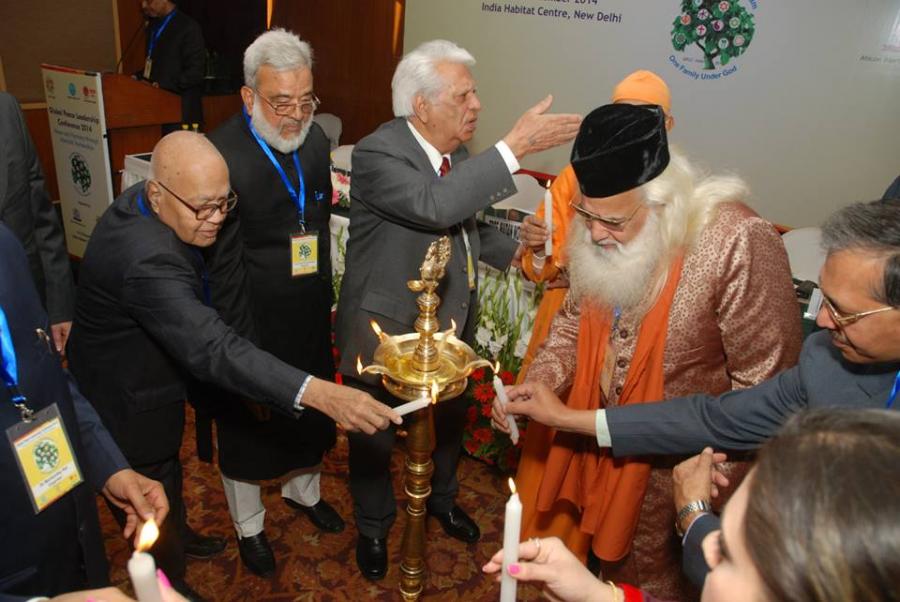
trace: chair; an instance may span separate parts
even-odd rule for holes
[[[313,120],[320,125],[329,141],[331,150],[336,149],[340,143],[340,138],[342,131],[342,120],[335,115],[329,113],[315,114]]]
[[[817,227],[808,227],[791,230],[782,235],[782,240],[786,248],[793,277],[799,280],[806,280],[818,283],[819,272],[825,260],[825,254],[821,244],[821,229]]]
[[[351,156],[354,145],[342,145],[332,150],[331,154],[332,164],[335,169],[342,171],[345,175],[349,175],[351,172]]]

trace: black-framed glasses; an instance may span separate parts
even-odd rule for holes
[[[233,191],[229,190],[229,194],[223,199],[205,204],[198,208],[194,207],[172,190],[158,180],[153,180],[160,186],[186,207],[194,213],[198,221],[204,221],[210,218],[216,211],[220,211],[223,215],[233,210],[236,205],[238,199],[237,194]]]
[[[822,301],[832,320],[840,327],[844,327],[854,323],[864,317],[875,314],[898,309],[897,307],[891,306],[887,306],[876,309],[848,314],[843,313],[838,310],[827,297],[823,296]]]
[[[294,114],[298,107],[303,115],[311,115],[322,103],[315,93],[310,93],[309,98],[298,103],[273,103],[260,93],[259,90],[254,89],[256,96],[260,98],[268,104],[278,116],[290,116]]]
[[[601,216],[593,213],[585,209],[580,205],[570,201],[569,205],[583,218],[587,227],[590,228],[594,221],[598,222],[605,228],[612,231],[621,232],[634,217],[643,205],[643,203],[639,203],[632,213],[626,217],[617,218]]]

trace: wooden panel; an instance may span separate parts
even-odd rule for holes
[[[151,151],[161,137],[161,126],[157,125],[123,129],[111,132],[109,140],[110,154],[113,176],[113,187],[114,193],[121,189],[121,177],[120,173],[124,167],[124,155],[147,152]]]
[[[272,27],[280,26],[295,32],[312,45],[315,55],[314,74],[316,92],[324,103],[318,111],[332,113],[340,117],[343,122],[342,144],[353,144],[393,116],[390,83],[396,65],[402,55],[402,35],[395,35],[403,29],[402,9],[405,3],[401,0],[316,0],[305,2],[275,0]]]
[[[232,95],[212,96],[204,96],[202,100],[203,104],[203,109],[206,131],[213,131],[216,127],[229,118],[241,109],[242,103],[241,98],[239,94]]]
[[[146,44],[146,32],[143,26],[145,18],[141,10],[140,2],[136,0],[115,0],[117,4],[117,10],[119,33],[120,52],[122,64],[120,73],[132,74],[141,70],[144,64]]]
[[[48,113],[45,105],[41,104],[33,108],[23,107],[23,112],[29,132],[34,142],[45,176],[46,185],[51,199],[59,199],[59,193],[51,140]]]

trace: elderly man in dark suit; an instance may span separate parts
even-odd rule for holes
[[[475,63],[471,54],[451,42],[438,40],[423,44],[405,56],[396,69],[392,84],[395,118],[358,143],[353,151],[349,240],[337,316],[337,343],[341,353],[340,369],[349,383],[395,404],[377,385],[377,379],[356,379],[356,357],[371,358],[377,341],[368,324],[373,318],[389,333],[411,332],[417,315],[415,299],[406,288],[407,280],[415,276],[429,244],[445,234],[452,239],[452,254],[439,293],[442,299],[438,318],[445,327],[454,319],[463,340],[472,343],[477,307],[477,262],[481,260],[503,271],[509,266],[517,247],[516,242],[474,219],[475,212],[516,192],[511,175],[522,157],[572,140],[578,128],[580,116],[547,114],[553,98],[548,97],[524,113],[505,138],[489,149],[471,158],[463,145],[473,137],[481,107],[469,67]],[[394,434],[391,429],[376,436],[350,436],[350,480],[358,529],[357,562],[363,574],[372,580],[383,577],[387,569],[386,536],[396,514],[389,469]],[[437,434],[429,512],[439,520],[447,534],[471,543],[481,537],[477,525],[455,503],[458,486],[456,471],[464,421],[465,402],[461,399],[441,404],[436,410]]]
[[[505,407],[496,402],[493,407],[492,426],[506,433],[506,414],[524,415],[556,429],[594,437],[601,448],[608,446],[616,457],[656,454],[690,454],[709,446],[719,449],[744,450],[759,448],[791,415],[809,408],[835,407],[866,408],[896,408],[900,377],[900,199],[854,204],[837,212],[824,224],[822,235],[827,256],[819,278],[824,301],[816,321],[824,330],[806,338],[798,365],[754,387],[730,392],[720,396],[695,395],[659,402],[587,411],[567,408],[545,384],[533,383],[509,388],[510,403]],[[699,507],[682,509],[680,521],[685,529],[705,511]],[[707,524],[702,530],[711,530],[715,525]]]
[[[179,591],[197,599],[184,582],[184,512],[181,495],[181,468],[178,457],[183,428],[186,387],[192,377],[269,405],[289,417],[311,407],[334,419],[348,429],[371,433],[401,419],[396,413],[364,393],[321,380],[284,363],[237,335],[209,305],[208,277],[200,250],[213,244],[227,212],[238,201],[229,187],[228,170],[223,158],[204,136],[188,132],[177,132],[164,137],[154,149],[151,164],[152,179],[130,187],[108,209],[95,227],[82,264],[70,352],[73,374],[136,470],[163,482],[172,505],[172,519],[165,524],[155,556]]]
[[[58,352],[63,352],[71,325],[74,309],[74,286],[62,228],[57,214],[46,190],[43,171],[23,116],[16,99],[7,93],[0,93],[0,220],[12,230],[25,248],[32,277],[49,315],[53,339]]]
[[[0,426],[5,431],[17,428],[16,441],[48,423],[43,413],[57,411],[80,471],[80,480],[45,507],[40,497],[33,497],[20,469],[30,457],[17,458],[10,445],[0,445],[0,485],[5,493],[0,513],[0,532],[7,541],[0,553],[0,600],[22,600],[108,584],[106,559],[97,515],[94,491],[100,491],[127,514],[125,537],[131,536],[139,522],[152,518],[161,523],[169,508],[161,485],[131,470],[96,413],[61,366],[60,357],[48,340],[49,320],[31,283],[26,254],[12,231],[0,223],[0,339],[3,352],[0,361]],[[36,413],[26,423],[28,410]],[[108,591],[93,596],[108,598]]]

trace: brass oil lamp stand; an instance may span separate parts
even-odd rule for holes
[[[386,334],[373,321],[372,326],[381,341],[374,353],[374,364],[364,367],[358,358],[359,373],[380,374],[385,387],[393,396],[406,401],[432,399],[423,408],[409,414],[405,419],[407,453],[405,461],[404,489],[408,499],[407,510],[408,518],[402,540],[401,578],[400,589],[404,600],[417,600],[422,593],[426,573],[425,550],[425,524],[426,502],[431,493],[431,479],[434,469],[431,457],[435,446],[434,403],[456,398],[466,390],[468,376],[477,368],[491,366],[489,362],[478,357],[468,345],[455,336],[455,323],[446,331],[440,332],[436,314],[441,300],[434,292],[443,276],[451,253],[450,239],[445,236],[430,244],[420,270],[420,279],[408,281],[408,289],[418,294],[417,303],[420,313],[414,325],[416,332],[393,336]]]

